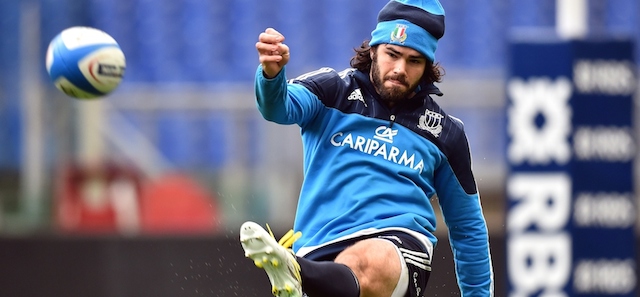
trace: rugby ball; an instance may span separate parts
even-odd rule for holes
[[[46,69],[53,83],[59,90],[72,97],[82,99],[90,99],[102,97],[110,93],[119,86],[123,78],[126,67],[125,55],[116,40],[104,31],[95,28],[78,26],[65,29],[52,39],[48,47],[46,55]]]

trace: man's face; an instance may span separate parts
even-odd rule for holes
[[[393,105],[399,101],[410,98],[417,87],[425,71],[427,62],[426,58],[416,50],[406,47],[388,44],[381,44],[371,51],[372,64],[371,68],[370,77],[376,90],[383,100]]]

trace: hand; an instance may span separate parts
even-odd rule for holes
[[[289,47],[281,42],[285,40],[284,36],[273,28],[269,28],[259,35],[259,40],[256,44],[256,48],[259,54],[259,60],[262,66],[264,74],[266,78],[272,78],[276,76],[288,62],[290,57]]]

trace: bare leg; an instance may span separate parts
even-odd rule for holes
[[[344,264],[352,270],[358,279],[360,286],[360,297],[390,297],[394,291],[398,283],[402,269],[401,262],[398,253],[394,244],[386,240],[380,239],[367,239],[356,243],[342,252],[336,257],[335,262]]]

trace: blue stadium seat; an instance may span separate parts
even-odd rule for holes
[[[224,55],[230,57],[230,59],[224,59],[228,64],[227,68],[229,71],[225,73],[226,81],[241,82],[252,82],[258,63],[255,45],[257,41],[258,35],[268,27],[278,27],[275,18],[264,16],[277,16],[277,11],[273,4],[269,1],[253,0],[237,0],[235,1],[229,1],[227,14],[234,16],[230,19],[229,25],[231,30],[228,34],[217,37],[230,44],[229,52]]]
[[[229,7],[227,1],[215,1],[189,0],[183,6],[181,21],[182,39],[184,46],[182,52],[182,59],[187,77],[192,81],[203,83],[228,79],[229,75],[233,70],[228,60],[232,49],[229,45],[229,41],[234,38],[237,31],[229,26],[230,16],[228,12]]]
[[[162,0],[139,0],[136,9],[136,23],[134,28],[136,33],[136,40],[138,40],[138,48],[140,61],[142,68],[146,71],[145,76],[150,82],[171,82],[181,75],[180,63],[176,59],[177,53],[180,42],[176,42],[178,35],[175,23],[175,13],[170,1]]]
[[[321,39],[326,49],[321,51],[322,64],[339,69],[348,66],[348,62],[353,53],[352,49],[360,44],[361,40],[355,38],[352,33],[357,25],[358,21],[354,21],[351,16],[354,15],[354,8],[350,1],[332,0],[323,1],[323,17],[316,25],[322,29]]]
[[[204,148],[200,151],[200,155],[203,156],[202,164],[205,164],[207,168],[219,169],[226,165],[227,161],[232,153],[234,149],[230,147],[234,142],[228,140],[234,137],[235,134],[231,126],[233,122],[228,113],[222,112],[216,112],[209,115],[203,119],[202,123],[197,125],[204,135],[201,135],[202,141],[202,145],[197,147]]]
[[[292,54],[290,62],[287,67],[288,75],[293,77],[308,71],[314,61],[319,59],[317,55],[326,47],[320,47],[318,42],[320,25],[314,24],[317,20],[318,10],[312,11],[309,7],[319,1],[280,0],[277,5],[281,7],[288,7],[288,10],[296,13],[290,13],[285,17],[278,18],[276,23],[267,26],[273,27],[284,35],[286,39],[285,42],[290,48]],[[254,42],[257,41],[258,34],[254,34]],[[257,57],[257,55],[254,48],[252,57]],[[254,69],[258,62],[257,58],[254,61]],[[265,25],[258,33],[267,28]]]
[[[7,168],[18,169],[20,165],[21,155],[21,119],[19,88],[20,84],[19,77],[16,71],[21,68],[18,59],[20,50],[19,45],[19,24],[20,6],[21,2],[13,1],[0,1],[0,32],[2,32],[2,38],[0,38],[0,69],[7,69],[15,71],[0,71],[0,141],[3,145],[0,146],[0,167]],[[46,76],[46,71],[42,71]]]
[[[640,3],[635,0],[619,0],[617,1],[606,1],[605,5],[606,5],[604,16],[606,23],[607,31],[614,35],[623,36],[629,38],[640,38],[640,30],[638,24],[640,21],[640,17],[638,13],[640,12]]]
[[[252,117],[247,119],[247,123],[246,124],[248,128],[245,132],[247,135],[247,139],[251,139],[252,145],[247,148],[248,157],[246,155],[247,164],[250,168],[254,168],[261,165],[260,164],[269,156],[265,156],[265,150],[264,146],[266,142],[263,136],[264,134],[262,129],[264,129],[264,119],[260,117]]]
[[[550,23],[544,22],[543,18],[544,8],[545,2],[551,2],[555,3],[555,1],[547,0],[540,1],[536,0],[522,0],[514,5],[510,5],[510,10],[508,14],[510,17],[509,27],[527,27],[532,28],[536,27],[553,25],[555,23]],[[553,21],[555,18],[555,10],[553,10],[551,16]]]
[[[475,1],[467,1],[464,23],[464,51],[461,57],[459,57],[466,66],[473,69],[497,68],[499,63],[495,60],[504,57],[506,41],[500,36],[504,36],[505,26],[500,22],[504,20],[500,15],[499,7],[493,5],[497,1],[489,0],[477,0]]]
[[[169,162],[180,169],[187,168],[193,164],[193,157],[195,153],[192,146],[194,127],[190,123],[189,117],[186,113],[178,111],[167,111],[162,113],[158,116],[157,123],[157,146],[162,154],[166,157]]]
[[[459,57],[462,57],[465,47],[463,35],[466,29],[462,22],[451,22],[447,20],[462,19],[465,13],[465,3],[462,1],[448,1],[442,4],[445,10],[445,19],[446,23],[444,36],[438,43],[438,47],[434,58],[446,68],[453,67],[460,67]]]

